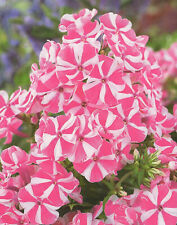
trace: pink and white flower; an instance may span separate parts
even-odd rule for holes
[[[115,157],[115,156],[112,151],[112,146],[110,142],[104,141],[103,142],[103,143],[99,148],[97,152],[89,159],[86,161],[79,163],[73,163],[75,169],[81,174],[90,182],[98,182],[102,180],[105,176],[114,172],[116,168],[117,164]]]
[[[114,106],[118,104],[117,98],[117,94],[121,91],[123,91],[124,87],[125,87],[124,82],[122,79],[122,70],[114,60],[106,56],[100,56],[99,59],[100,59],[99,63],[96,64],[94,68],[90,74],[87,82],[84,86],[84,90],[87,97],[90,102],[96,104],[104,103],[108,106]]]
[[[111,141],[114,140],[119,137],[122,133],[124,129],[124,123],[121,117],[118,115],[113,114],[111,111],[107,110],[97,110],[92,114],[93,118],[92,119],[95,124],[97,125],[99,134],[103,137],[103,138],[108,139]]]
[[[28,163],[28,154],[23,150],[16,146],[12,146],[4,150],[3,151],[1,154],[1,161],[3,168],[4,171],[8,171],[8,172],[13,174],[17,172],[20,168],[26,166]]]
[[[94,22],[89,21],[80,25],[80,27],[77,27],[77,24],[74,24],[72,29],[68,31],[68,34],[63,37],[63,44],[80,43],[82,42],[91,44],[91,45],[99,50],[101,45],[99,41],[97,41],[97,39],[100,35],[101,34],[100,30],[100,26],[98,21],[94,21]],[[76,26],[75,28],[74,30],[74,26]]]
[[[120,103],[117,107],[113,108],[112,107],[112,112],[117,115],[121,116],[124,122],[124,135],[125,137],[130,139],[131,142],[141,142],[146,138],[147,134],[147,129],[144,123],[141,122],[141,118],[140,114],[138,110],[138,105],[135,101],[131,108],[130,107],[126,107],[126,105],[121,105]]]
[[[63,205],[68,203],[69,201],[67,197],[70,194],[76,189],[79,184],[78,179],[74,178],[72,172],[68,173],[59,163],[54,163],[51,166],[52,162],[47,161],[44,166],[44,164],[41,164],[39,171],[32,177],[31,182],[32,187],[36,194],[42,198],[47,198],[51,203],[52,204],[59,207]],[[53,170],[52,172],[50,166],[52,167],[53,165]]]
[[[64,74],[69,80],[70,81],[75,84],[76,83],[83,80],[84,79],[88,78],[89,75],[94,66],[98,61],[98,57],[96,47],[95,49],[92,45],[85,43],[77,43],[79,44],[74,44],[68,45],[62,48],[59,53],[57,57],[57,70],[60,72],[64,73]]]
[[[89,159],[93,156],[93,154],[97,152],[99,147],[102,143],[102,141],[101,137],[95,129],[93,128],[89,117],[82,115],[78,117],[79,123],[79,128],[76,133],[77,138],[76,141],[74,148],[73,153],[70,157],[69,155],[69,160],[75,163],[79,163],[83,161],[85,161]]]
[[[59,215],[60,214],[56,211],[59,207],[54,205],[48,199],[38,195],[36,192],[36,191],[31,184],[28,184],[28,185],[21,189],[20,190],[18,194],[18,199],[22,208],[24,209],[24,214],[27,215],[31,223],[38,224],[50,224],[54,223],[57,219]]]
[[[61,32],[65,32],[70,30],[73,29],[73,25],[78,24],[80,25],[81,24],[91,20],[95,15],[96,15],[97,11],[96,9],[89,10],[87,9],[84,9],[80,10],[78,14],[66,14],[62,17],[59,25],[59,29]],[[75,29],[75,26],[74,27]]]
[[[51,117],[47,117],[42,126],[42,130],[41,139],[38,143],[39,143],[41,151],[46,155],[51,158],[55,160],[59,160],[62,157],[67,157],[72,154],[74,146],[76,142],[76,137],[75,133],[78,128],[78,122],[76,117],[72,115],[64,116],[66,115],[60,115],[62,116],[58,116],[55,118]],[[39,125],[39,131],[41,127]],[[40,146],[40,144],[41,140],[42,142]]]
[[[141,220],[144,225],[150,224],[154,225],[159,224],[163,224],[163,225],[167,224],[176,225],[177,219],[177,205],[176,200],[177,196],[177,192],[174,191],[170,189],[169,188],[166,184],[161,184],[163,185],[158,185],[154,187],[151,191],[144,191],[141,197],[141,201],[140,206],[142,210]]]
[[[66,115],[70,114],[77,115],[84,115],[88,116],[97,108],[101,107],[101,105],[96,106],[98,105],[89,102],[89,100],[87,98],[83,89],[84,87],[84,83],[78,83],[78,85],[76,85],[75,90],[73,93],[72,98],[71,96],[70,100],[66,101],[63,107],[64,111]]]
[[[1,216],[5,213],[11,208],[14,203],[14,201],[13,203],[14,195],[13,191],[9,190],[6,189],[1,186],[0,189],[0,216]]]

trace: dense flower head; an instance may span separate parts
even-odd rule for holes
[[[94,20],[97,10],[82,9],[78,14],[65,14],[61,19],[59,26],[60,32],[66,32],[62,39],[62,43],[49,40],[44,44],[39,57],[39,66],[35,62],[31,67],[30,80],[31,84],[28,90],[20,88],[9,97],[6,91],[0,91],[0,138],[5,138],[5,144],[13,144],[6,147],[1,153],[0,192],[0,224],[22,224],[103,225],[117,225],[150,224],[154,225],[177,224],[177,184],[177,145],[171,133],[175,133],[177,126],[177,105],[173,106],[173,114],[170,113],[165,105],[163,85],[167,76],[175,77],[177,56],[176,52],[177,46],[175,42],[168,51],[164,50],[157,53],[145,46],[149,38],[145,35],[137,36],[130,21],[114,13],[107,13]],[[30,145],[30,150],[24,149],[14,145],[14,134],[24,138],[26,143]]]

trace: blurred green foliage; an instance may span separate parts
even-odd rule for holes
[[[177,31],[172,33],[166,33],[159,35],[157,35],[155,30],[152,29],[150,32],[150,36],[148,37],[150,37],[148,42],[148,46],[149,46],[156,51],[163,49],[168,49],[171,45],[173,43],[177,41]]]

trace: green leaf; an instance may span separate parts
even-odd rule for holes
[[[0,155],[1,153],[2,152],[4,148],[3,148],[5,140],[5,138],[1,138],[0,141]]]
[[[42,4],[40,5],[45,14],[48,18],[51,18],[52,16],[52,11],[44,4]]]
[[[18,171],[17,173],[11,175],[11,177],[15,177],[19,176],[19,175]]]
[[[177,141],[177,132],[173,132],[170,134],[172,138],[176,143]]]
[[[16,86],[21,86],[23,88],[28,88],[28,87],[30,84],[29,74],[31,69],[31,62],[30,64],[28,63],[24,65],[17,71],[17,72],[14,78],[14,83],[15,81]]]
[[[7,37],[5,32],[1,27],[0,25],[0,53],[4,51],[7,51],[8,47],[8,42]]]
[[[43,25],[39,26],[33,26],[30,32],[30,35],[35,38],[41,40],[41,39],[44,40],[57,38],[62,35],[57,31],[57,29],[55,28],[53,29],[45,26]]]
[[[137,178],[139,187],[143,182],[144,176],[144,170],[142,169],[143,170],[139,170],[138,177]]]
[[[91,4],[89,0],[79,0],[79,1],[83,6],[84,7],[90,9],[90,10],[93,9],[93,5]],[[95,4],[94,7],[95,8],[97,8]]]
[[[134,167],[133,175],[136,176],[138,175],[139,171],[139,167],[135,166],[137,167]]]
[[[50,113],[49,111],[48,116],[55,117],[62,115],[65,115],[64,111],[62,111],[58,113]]]
[[[27,140],[28,139],[24,138],[14,135],[13,138],[12,143],[8,144],[2,146],[2,149],[5,149],[11,147],[13,145],[14,145],[19,147],[27,152],[29,152],[30,148],[30,142],[27,142]]]
[[[60,12],[60,17],[61,17],[66,14],[72,14],[73,13],[73,9],[69,7],[60,7],[59,14]]]
[[[168,34],[170,33],[166,33],[159,35],[157,35],[157,32],[159,31],[154,31],[151,35],[150,33],[151,38],[148,43],[148,45],[154,49],[156,51],[157,51],[163,48],[167,48],[166,49],[170,47],[172,43],[175,43],[173,42],[177,41],[177,32],[172,33]]]
[[[29,9],[30,5],[30,1],[15,1],[15,3],[13,7],[21,11],[21,12],[25,12]]]
[[[16,24],[24,24],[24,19],[21,17],[18,17],[10,19],[10,22]]]

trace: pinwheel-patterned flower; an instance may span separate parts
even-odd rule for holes
[[[141,197],[141,204],[140,206],[143,211],[142,210],[141,220],[144,225],[151,224],[155,225],[158,224],[162,225],[161,224],[165,225],[168,224],[175,225],[177,221],[177,204],[176,200],[177,196],[177,192],[173,191],[169,189],[168,185],[164,184],[160,184],[162,185],[157,185],[151,190],[153,191],[144,191]]]
[[[63,37],[63,44],[79,43],[81,42],[88,43],[95,47],[95,48],[100,49],[100,45],[101,45],[99,41],[97,41],[97,38],[101,35],[100,26],[97,20],[93,22],[89,21],[82,24],[78,24],[78,28],[76,23],[75,26],[75,30],[74,28],[68,31],[68,34]]]
[[[49,161],[44,164],[41,164],[41,167],[37,173],[32,177],[31,182],[32,187],[36,194],[42,198],[47,198],[51,203],[52,204],[59,207],[62,205],[67,204],[69,201],[67,197],[67,196],[73,192],[75,188],[79,185],[79,183],[77,179],[72,176],[74,175],[70,172],[69,174],[59,163],[53,163]],[[53,165],[53,172],[51,169]]]
[[[81,10],[80,10],[78,14],[66,14],[62,17],[59,25],[59,29],[61,32],[65,32],[70,30],[74,28],[76,27],[74,25],[78,23],[81,24],[79,23],[84,23],[85,21],[89,21],[96,15],[97,11],[96,9],[89,10],[87,9],[83,9]]]
[[[22,132],[18,130],[21,125],[22,125],[22,121],[16,118],[17,117],[13,117],[7,118],[9,117],[0,116],[0,139],[2,138],[6,138],[5,142],[4,143],[4,144],[8,144],[12,142],[13,133],[14,134],[16,134],[23,137],[27,137]]]
[[[98,126],[98,130],[101,136],[106,139],[113,140],[114,140],[119,137],[122,133],[124,129],[124,123],[121,117],[112,113],[111,111],[107,110],[97,110],[92,114],[93,116],[93,120],[96,124]]]
[[[69,158],[70,161],[77,163],[88,160],[89,158],[93,156],[93,154],[97,152],[99,147],[102,143],[102,141],[101,137],[98,133],[92,126],[92,124],[89,117],[82,115],[78,117],[79,121],[79,128],[76,133],[77,138],[76,140],[76,144],[75,144],[73,153]]]
[[[114,195],[110,197],[105,206],[105,213],[107,217],[107,221],[105,221],[109,224],[115,225],[120,224],[130,225],[134,224],[137,219],[137,214],[134,208],[132,207],[127,206],[123,200],[121,203],[121,199],[120,199],[116,196]]]
[[[71,223],[69,224],[73,225],[77,224],[78,225],[102,225],[106,224],[102,221],[97,219],[95,219],[91,213],[85,213],[77,212],[79,213],[75,215]]]
[[[76,88],[70,100],[66,102],[65,103],[63,107],[64,111],[66,115],[70,113],[70,114],[77,115],[84,115],[89,116],[96,108],[100,108],[101,106],[102,105],[97,105],[89,102],[89,101],[86,96],[84,90],[83,92],[84,83],[80,83],[74,88]]]
[[[1,186],[0,189],[0,216],[1,216],[5,213],[11,208],[14,203],[13,202],[14,195],[13,191],[11,191],[6,189]]]
[[[124,82],[122,79],[122,71],[115,60],[105,56],[102,56],[98,58],[100,59],[100,60],[98,64],[96,64],[94,68],[90,74],[87,82],[84,86],[84,90],[86,94],[87,97],[91,103],[98,104],[103,103],[109,106],[114,106],[118,104],[117,100],[117,96],[118,92],[123,91],[124,87],[125,87]]]
[[[59,207],[50,202],[47,198],[44,198],[38,195],[37,194],[33,188],[34,187],[30,184],[29,184],[23,188],[21,188],[18,194],[18,199],[22,208],[24,208],[24,214],[27,215],[30,220],[31,223],[38,224],[50,224],[54,223],[57,219],[59,215],[60,214],[56,211]]]
[[[13,174],[17,172],[19,168],[24,167],[28,162],[28,154],[23,150],[16,146],[11,146],[3,151],[1,155],[1,161],[3,168],[4,171],[7,171]]]
[[[126,70],[129,70],[133,72],[142,68],[142,55],[140,51],[136,46],[136,35],[134,31],[131,27],[132,25],[130,21],[126,19],[122,19],[120,15],[115,14],[111,13],[107,13],[100,17],[101,24],[108,41],[108,44],[120,63],[122,63]]]
[[[40,53],[39,60],[40,67],[43,68],[46,64],[51,63],[56,63],[57,61],[57,56],[59,52],[61,47],[59,43],[57,43],[54,41],[49,41],[45,43]]]
[[[88,78],[89,75],[93,67],[98,61],[98,57],[96,47],[95,49],[92,45],[85,43],[79,43],[77,44],[72,44],[62,48],[59,53],[57,59],[57,69],[60,73],[64,73],[67,78],[73,83],[78,83],[76,82],[81,81],[84,79]]]
[[[119,104],[117,107],[113,108],[112,109],[113,113],[114,113],[117,115],[121,116],[124,122],[124,130],[126,139],[128,137],[129,137],[131,142],[141,142],[146,138],[147,134],[147,129],[144,123],[141,122],[141,117],[139,112],[138,111],[138,102],[134,102],[134,103],[130,109],[130,107],[126,107],[126,105],[122,106],[124,105]]]
[[[112,42],[116,43],[117,42],[121,43],[119,44],[121,45],[134,46],[136,38],[135,32],[131,29],[132,25],[130,21],[126,19],[122,19],[121,16],[113,13],[107,13],[100,17],[100,21],[103,28],[109,40],[109,38],[110,38]]]
[[[110,142],[104,141],[103,142],[99,149],[91,158],[84,162],[78,163],[74,163],[74,168],[88,180],[88,181],[93,182],[98,182],[102,180],[107,175],[111,173],[114,173],[115,168],[116,170],[117,163],[115,157],[115,156],[112,151],[112,146]]]
[[[48,156],[55,160],[59,160],[61,156],[62,157],[67,157],[72,154],[74,145],[75,145],[76,141],[76,137],[75,133],[78,128],[78,122],[76,117],[72,115],[64,116],[66,115],[63,115],[59,116],[55,117],[57,118],[49,117],[47,118],[45,122],[45,126],[43,123],[42,128],[42,134],[41,138],[42,143],[40,146],[41,151]],[[39,129],[40,131],[40,127],[39,125]]]

